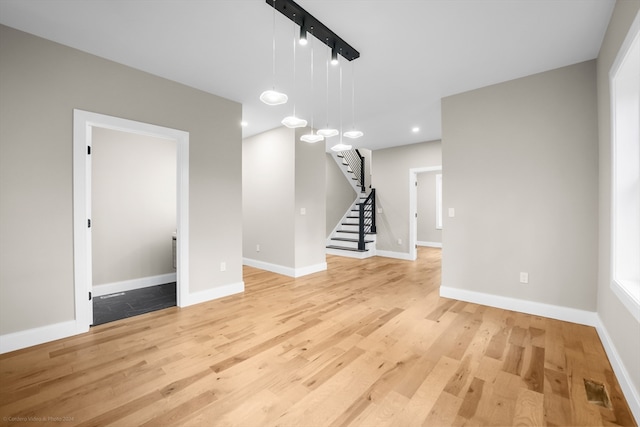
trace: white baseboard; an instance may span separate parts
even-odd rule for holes
[[[186,301],[181,301],[181,307],[185,307],[221,298],[235,294],[244,292],[244,281],[241,282],[225,285],[202,291],[187,294]]]
[[[508,297],[489,294],[450,287],[440,286],[440,296],[483,305],[530,314],[596,327],[598,323],[598,317],[596,312],[594,312],[530,301]]]
[[[92,292],[93,296],[97,297],[119,292],[123,292],[138,289],[169,283],[176,282],[176,273],[169,273],[160,275],[144,277],[135,279],[99,285],[94,285]]]
[[[75,320],[72,320],[30,329],[0,336],[0,354],[9,352],[52,341],[72,336],[78,334],[77,324]]]
[[[636,420],[640,420],[640,392],[635,386],[620,356],[599,316],[596,315],[598,321],[596,327],[597,331],[621,388],[623,393]]]
[[[326,248],[325,254],[340,256],[358,259],[364,259],[372,257],[376,255],[376,249],[371,249],[364,252],[350,251],[330,248]]]
[[[440,242],[420,241],[418,241],[416,242],[417,246],[429,247],[442,248],[442,243]]]
[[[413,261],[409,253],[399,252],[388,251],[377,249],[376,251],[376,255],[379,256],[384,257],[404,260]]]
[[[273,272],[295,278],[321,271],[325,271],[327,268],[326,262],[310,266],[298,268],[287,267],[262,261],[247,258],[243,258],[243,264],[252,267]]]

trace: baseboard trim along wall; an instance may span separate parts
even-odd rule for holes
[[[630,408],[636,419],[640,419],[640,393],[635,387],[628,372],[598,314],[593,312],[566,307],[558,306],[483,293],[462,289],[440,286],[440,297],[449,298],[488,306],[566,321],[595,327]]]
[[[217,299],[236,294],[244,292],[244,281],[240,282],[221,286],[197,292],[187,294],[187,300],[182,302],[182,307],[185,307]]]
[[[566,307],[558,306],[537,302],[472,291],[456,288],[440,286],[440,296],[444,297],[509,310],[551,318],[595,327],[597,324],[597,314],[593,312]]]
[[[50,325],[30,329],[0,336],[0,354],[9,352],[60,339],[78,334],[77,325],[75,320],[71,320]]]
[[[102,296],[114,293],[127,291],[175,282],[176,282],[177,273],[169,273],[161,275],[151,276],[128,280],[93,286],[93,296]]]
[[[598,334],[620,385],[623,393],[636,420],[640,420],[640,391],[634,385],[630,378],[628,371],[622,361],[617,350],[614,345],[607,330],[598,315],[596,314],[598,321],[596,327]]]
[[[327,262],[305,267],[297,268],[288,267],[257,260],[247,258],[243,258],[243,264],[252,267],[260,269],[295,278],[300,277],[318,272],[327,270]]]
[[[420,241],[418,241],[416,242],[417,246],[425,247],[429,247],[442,248],[442,243],[440,242]]]

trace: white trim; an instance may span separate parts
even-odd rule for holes
[[[429,247],[442,248],[442,243],[440,242],[420,241],[415,242],[418,246]]]
[[[0,354],[9,352],[52,341],[72,336],[83,332],[77,330],[77,322],[74,320],[54,324],[12,333],[0,336]]]
[[[376,256],[376,248],[369,249],[363,252],[358,251],[354,251],[344,250],[332,248],[326,248],[325,253],[329,255],[333,255],[351,258],[358,259],[364,259]]]
[[[625,287],[616,280],[611,280],[611,288],[613,292],[618,298],[622,304],[626,307],[636,320],[636,321],[640,323],[640,306],[637,301],[636,296],[633,295],[630,289],[635,287],[636,291],[638,285],[635,283],[630,283]]]
[[[288,267],[248,258],[243,258],[243,265],[245,265],[256,268],[295,278],[327,270],[327,266],[326,262],[299,268]]]
[[[74,109],[73,124],[73,155],[74,271],[75,305],[77,333],[87,332],[92,322],[92,306],[88,299],[88,292],[92,291],[91,238],[90,230],[87,226],[87,218],[91,218],[91,160],[87,153],[87,146],[91,144],[92,128],[98,127],[172,140],[176,141],[177,157],[177,276],[177,305],[181,307],[186,305],[183,301],[189,299],[189,261],[188,257],[189,239],[189,136],[188,132],[81,110]]]
[[[314,265],[307,266],[295,269],[295,278],[308,275],[327,270],[327,264],[328,263],[324,262],[323,263],[319,263]]]
[[[378,256],[397,259],[403,260],[414,261],[415,259],[416,258],[412,258],[410,254],[402,252],[397,252],[382,250],[377,249],[376,251],[376,255]]]
[[[417,174],[425,172],[441,171],[443,166],[439,165],[437,166],[410,168],[409,171],[409,255],[409,260],[416,260],[417,258],[416,244],[417,238],[417,220],[416,216],[417,210],[417,187],[415,183],[417,182]],[[408,258],[399,258],[403,260]]]
[[[611,210],[609,230],[611,240],[609,257],[610,263],[609,275],[610,287],[619,300],[638,322],[640,322],[640,301],[634,293],[638,288],[636,283],[630,282],[628,287],[620,283],[616,275],[618,270],[616,266],[617,262],[616,256],[617,250],[617,228],[616,221],[618,204],[616,198],[618,193],[616,169],[618,152],[616,147],[618,140],[616,135],[617,127],[617,118],[616,113],[617,109],[616,94],[616,76],[628,55],[633,44],[640,35],[640,11],[638,11],[618,51],[609,71],[610,122],[611,142],[611,181],[609,206]]]
[[[241,282],[225,285],[189,294],[183,299],[181,307],[185,307],[225,297],[244,292],[244,281]]]
[[[128,291],[138,289],[175,282],[176,282],[177,273],[166,273],[168,274],[157,275],[110,283],[98,285],[94,285],[92,293],[94,297],[102,296],[114,293]]]
[[[436,198],[436,230],[442,230],[442,219],[443,215],[442,208],[442,174],[436,174],[435,178],[436,190],[435,188]]]
[[[640,391],[635,387],[630,375],[623,362],[609,335],[607,330],[598,314],[596,329],[620,386],[632,412],[636,420],[640,420]]]
[[[598,322],[597,313],[589,311],[537,302],[502,296],[456,288],[440,286],[440,296],[444,297],[493,307],[541,316],[591,326],[596,326]]]

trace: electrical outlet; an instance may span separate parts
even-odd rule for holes
[[[256,246],[256,252],[260,252],[260,246],[258,243]]]
[[[448,208],[448,216],[452,218],[455,217],[455,209],[453,208]]]
[[[529,281],[529,277],[527,272],[520,272],[520,283],[525,284],[527,284]]]
[[[222,272],[226,271],[226,261],[225,263],[224,261],[220,263],[220,271]]]
[[[300,211],[300,215],[306,215],[306,208],[301,208]]]
[[[400,239],[397,239],[397,244],[400,245],[402,244],[402,239],[398,238]]]
[[[377,208],[377,212],[378,214],[382,214],[383,213],[383,209],[381,208]]]

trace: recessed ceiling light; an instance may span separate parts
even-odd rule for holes
[[[412,132],[416,133],[420,131],[420,128],[418,127],[413,127],[412,130]]]

